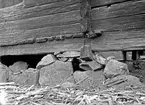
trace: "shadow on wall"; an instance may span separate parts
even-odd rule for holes
[[[29,63],[28,67],[31,68],[35,68],[38,62],[40,62],[40,61],[43,57],[47,55],[48,54],[38,54],[34,55],[14,55],[2,56],[1,59],[1,63],[7,66],[9,66],[13,64],[18,61],[22,61],[27,62],[28,65]]]

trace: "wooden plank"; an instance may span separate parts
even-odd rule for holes
[[[72,11],[81,9],[80,8],[80,3],[77,3],[72,5],[67,5],[63,7],[49,8],[48,9],[47,5],[34,8],[24,9],[24,11],[18,12],[12,12],[9,14],[2,15],[1,13],[0,17],[1,15],[0,19],[0,23],[3,22],[12,21],[25,19],[37,17],[42,16],[55,14],[60,13]]]
[[[145,28],[145,14],[141,14],[137,15],[130,16],[124,17],[120,17],[116,18],[104,19],[91,22],[94,24],[92,26],[93,28],[96,32],[101,31],[119,31],[126,30],[137,29],[141,29]]]
[[[92,20],[108,19],[109,18],[120,17],[133,15],[143,13],[145,13],[145,1],[143,0],[139,1],[135,1],[127,2],[123,3],[115,4],[109,7],[109,8],[105,6],[104,7],[96,8],[92,9]]]
[[[80,3],[80,0],[75,0],[71,1],[66,1],[68,2],[62,1],[51,3],[50,3],[43,5],[37,6],[30,8],[23,8],[23,2],[22,2],[17,5],[16,5],[9,7],[1,9],[0,10],[0,17],[6,18],[4,17],[9,17],[17,15],[27,14],[28,13],[41,11],[46,9],[59,8],[61,9],[62,8],[66,6],[71,5],[78,3]]]
[[[133,30],[123,31],[109,32],[105,32],[102,34],[103,35],[95,39],[93,39],[91,43],[92,43],[92,49],[98,51],[109,51],[113,50],[111,51],[124,50],[130,50],[141,49],[145,49],[145,39],[144,41],[145,35],[145,29],[141,29],[143,30]]]
[[[122,3],[123,2],[131,1],[131,0],[91,0],[91,5],[93,7],[107,6],[107,5],[117,4],[117,3]],[[133,0],[132,1],[133,1]]]
[[[122,51],[106,51],[102,52],[99,52],[99,54],[100,54],[104,57],[106,58],[110,56],[114,56],[115,58],[115,59],[119,60],[123,60],[123,56]]]
[[[15,5],[23,1],[24,0],[0,0],[0,8],[3,8]]]
[[[6,34],[6,35],[12,32],[19,32],[21,30],[29,30],[38,28],[49,27],[55,26],[66,25],[75,23],[79,22],[81,18],[80,15],[80,11],[78,10],[69,12],[61,13],[60,13],[52,15],[42,16],[34,18],[20,20],[7,22],[1,23],[0,24],[0,34]]]
[[[80,50],[80,49],[83,44],[84,39],[82,38],[83,39],[78,38],[78,39],[76,38],[74,39],[73,39],[62,41],[54,41],[45,43],[37,44],[39,43],[31,44],[24,45],[14,46],[4,47],[0,47],[0,56],[5,55],[17,55],[32,54],[38,54],[42,53],[57,52],[71,50]]]
[[[26,39],[32,38],[47,37],[61,35],[66,34],[77,33],[82,32],[81,26],[80,23],[76,23],[76,24],[63,25],[59,26],[47,27],[41,28],[30,30],[23,30],[15,32],[11,32],[10,34],[10,32],[6,34],[7,33],[3,34],[0,34],[0,45],[6,44],[10,44],[15,42],[22,41]]]

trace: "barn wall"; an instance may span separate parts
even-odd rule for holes
[[[1,0],[0,2],[3,2],[0,7],[0,55],[13,55],[32,54],[39,53],[54,52],[68,50],[79,50],[84,43],[84,33],[89,32],[101,33],[103,34],[99,37],[91,39],[92,49],[98,51],[112,51],[133,50],[144,49],[145,43],[144,36],[145,38],[145,1],[143,0],[22,0],[12,0],[16,2],[11,3],[10,0]],[[7,1],[8,3],[4,3]]]
[[[145,35],[145,1],[143,0],[91,0],[92,12],[92,26],[95,31],[95,32],[99,32],[99,31],[103,33],[102,36],[93,40],[92,41],[92,45],[93,49],[100,50],[129,50],[140,49],[144,49],[145,43],[145,39],[144,41]]]
[[[55,50],[61,51],[73,49],[77,49],[81,47],[83,43],[84,39],[83,40],[84,34],[82,34],[86,32],[89,30],[88,26],[88,22],[89,20],[87,15],[89,10],[90,5],[88,1],[86,0],[23,0],[22,2],[8,6],[5,7],[0,9],[0,51],[0,55],[26,54],[29,53],[41,53],[51,51],[57,51]],[[67,39],[69,40],[64,40]]]

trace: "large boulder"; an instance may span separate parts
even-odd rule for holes
[[[37,76],[37,71],[35,69],[31,68],[28,69],[18,74],[13,74],[10,76],[10,80],[11,82],[15,82],[17,84],[21,86],[28,86],[28,87],[32,85],[35,85],[36,83],[37,78],[36,74]]]
[[[104,69],[104,72],[103,73],[106,78],[112,78],[118,75],[124,75],[129,74],[129,72],[127,64],[120,62],[114,59],[110,59],[107,63]]]
[[[9,68],[13,73],[17,73],[23,71],[21,70],[26,70],[28,68],[28,64],[26,62],[20,61],[18,61],[13,64],[14,65],[9,66]]]
[[[50,64],[54,63],[56,60],[55,56],[51,54],[47,54],[49,55],[44,56],[41,60],[37,65],[36,68],[39,69]]]
[[[40,69],[40,76],[39,81],[40,85],[44,86],[45,85],[52,87],[63,83],[67,81],[68,78],[71,79],[71,75],[73,71],[72,63],[70,62],[66,62],[58,61],[58,60],[53,63]],[[70,80],[69,82],[71,82]]]
[[[103,82],[104,78],[103,74],[101,70],[97,71],[75,71],[73,75],[74,75],[74,77],[76,85],[77,85],[82,89],[96,89],[97,87],[97,89],[102,87],[103,86]]]
[[[0,83],[7,82],[8,82],[9,74],[9,68],[1,63],[0,64]]]

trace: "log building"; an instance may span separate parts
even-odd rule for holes
[[[145,1],[143,0],[0,0],[0,56],[7,55],[16,55],[35,54],[39,54],[51,52],[57,52],[69,50],[79,50],[84,43],[84,42],[88,37],[89,43],[94,51],[124,51],[125,56],[126,51],[139,50],[144,50],[145,46]]]

